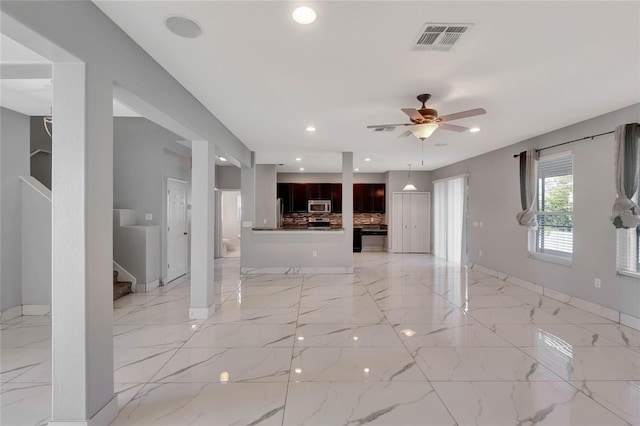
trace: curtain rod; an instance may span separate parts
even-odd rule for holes
[[[615,133],[615,131],[611,131],[603,133],[602,133],[577,139],[566,142],[539,149],[536,149],[535,152],[538,152],[549,149],[568,144],[585,140],[592,140],[597,137],[610,134]],[[520,154],[514,154],[513,156],[514,158],[518,158]]]

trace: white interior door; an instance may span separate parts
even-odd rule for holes
[[[417,253],[424,253],[428,252],[429,226],[428,227],[429,210],[429,194],[425,193],[417,193],[413,194],[407,194],[410,198],[410,219],[411,229],[410,252]]]
[[[402,246],[402,253],[410,253],[411,251],[412,243],[411,242],[413,238],[412,233],[413,232],[411,218],[411,205],[412,201],[411,196],[413,194],[403,194],[402,211],[402,218],[403,224],[402,233],[403,237]]]
[[[393,213],[392,240],[392,251],[396,253],[403,253],[403,193],[393,193]]]
[[[167,184],[167,283],[187,273],[187,250],[188,246],[187,223],[186,211],[187,213],[186,186],[185,182],[172,179],[168,179]]]

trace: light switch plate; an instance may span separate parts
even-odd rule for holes
[[[242,223],[242,227],[245,228],[251,228],[252,226],[252,222],[250,221],[243,221]]]
[[[147,213],[146,215],[145,213],[145,220],[152,220],[152,215],[151,213]]]

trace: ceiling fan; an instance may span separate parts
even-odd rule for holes
[[[438,128],[451,131],[461,132],[469,130],[467,127],[449,124],[445,122],[484,114],[487,112],[482,108],[478,108],[442,116],[438,116],[437,110],[425,107],[425,103],[431,98],[431,94],[421,94],[416,97],[422,104],[421,109],[409,108],[400,109],[409,116],[411,123],[375,125],[367,126],[367,128],[381,129],[393,128],[400,126],[413,126],[414,128],[403,133],[398,137],[406,137],[412,134],[424,141],[427,138]]]

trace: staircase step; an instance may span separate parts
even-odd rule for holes
[[[113,288],[113,300],[116,300],[128,294],[132,293],[132,283],[130,282],[115,282]]]

